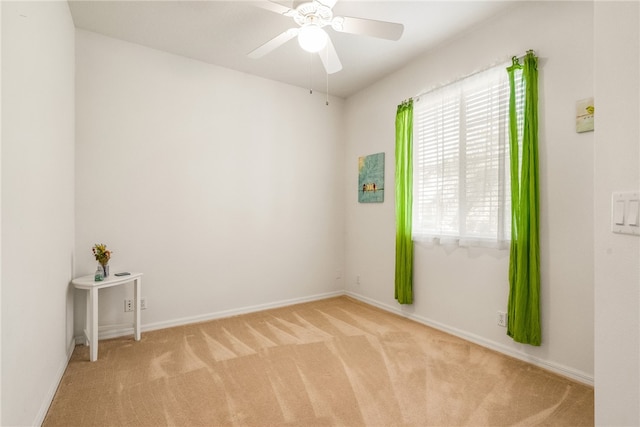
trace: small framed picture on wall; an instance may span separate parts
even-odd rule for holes
[[[580,133],[594,130],[594,114],[595,110],[594,105],[594,98],[590,97],[576,102],[576,132]]]
[[[384,165],[385,153],[378,153],[358,158],[358,201],[361,203],[380,203],[384,202]]]

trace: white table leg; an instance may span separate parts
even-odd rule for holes
[[[90,346],[90,341],[91,319],[91,308],[90,291],[86,289],[85,298],[85,313],[84,336],[84,345],[88,347]]]
[[[90,289],[89,292],[89,303],[87,308],[88,314],[88,319],[90,322],[89,340],[90,342],[90,361],[96,361],[98,354],[98,289]]]
[[[141,337],[140,329],[141,323],[141,278],[139,277],[134,280],[134,305],[135,303],[134,312],[134,336],[136,341],[140,341]]]

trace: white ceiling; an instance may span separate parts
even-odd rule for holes
[[[310,54],[302,50],[294,39],[259,59],[250,59],[246,54],[295,24],[292,19],[257,7],[254,2],[241,0],[229,1],[212,0],[190,1],[115,1],[111,0],[89,1],[70,1],[69,5],[76,27],[157,49],[258,76],[324,92],[326,85],[326,75],[317,54]],[[334,15],[356,17],[395,22],[404,24],[404,33],[399,41],[391,41],[327,30],[343,65],[343,70],[329,76],[329,94],[345,98],[368,86],[426,51],[500,12],[514,3],[506,1],[367,1],[339,0],[333,8]],[[278,2],[289,7],[293,5],[290,0]]]

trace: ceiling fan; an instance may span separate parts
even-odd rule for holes
[[[404,28],[403,24],[361,18],[342,16],[334,16],[332,9],[337,0],[314,0],[299,4],[293,9],[272,1],[264,0],[253,4],[259,7],[292,18],[298,26],[288,29],[254,50],[247,55],[252,58],[260,58],[293,38],[297,36],[300,46],[305,50],[312,53],[318,52],[327,74],[332,74],[341,70],[342,65],[329,36],[323,28],[329,26],[335,31],[368,36],[390,40],[398,40],[402,35]]]

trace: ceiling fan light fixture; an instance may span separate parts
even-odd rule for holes
[[[301,27],[298,34],[298,43],[305,51],[313,53],[319,52],[321,50],[326,46],[328,35],[322,28],[314,24],[308,24]]]

